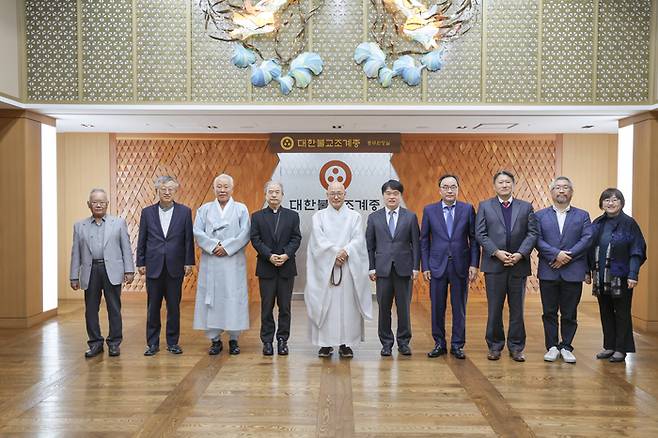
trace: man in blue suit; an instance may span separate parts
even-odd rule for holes
[[[394,339],[391,327],[391,311],[393,300],[395,299],[398,320],[396,337],[399,353],[403,355],[411,355],[409,344],[411,337],[410,305],[412,294],[412,283],[418,276],[420,264],[419,235],[419,228],[416,214],[400,206],[404,189],[402,184],[396,180],[389,180],[381,186],[385,207],[369,215],[367,222],[366,239],[369,258],[369,275],[371,280],[376,282],[376,290],[379,307],[378,335],[382,345],[381,356],[391,356]]]
[[[561,176],[551,182],[550,189],[553,206],[539,210],[536,214],[539,233],[537,243],[539,255],[538,277],[540,281],[540,289],[543,311],[542,315],[547,353],[543,356],[545,361],[553,362],[561,356],[566,363],[575,363],[576,359],[572,352],[572,343],[577,327],[577,309],[582,293],[582,283],[585,279],[588,268],[586,255],[592,233],[589,213],[570,205],[573,194],[573,185],[569,178]],[[561,343],[558,334],[558,310],[560,314]]]
[[[432,329],[435,346],[427,355],[432,358],[446,354],[445,317],[448,286],[450,284],[450,296],[452,311],[451,353],[458,359],[466,359],[463,349],[465,342],[465,317],[468,288],[468,284],[476,279],[479,264],[480,248],[475,239],[475,210],[471,204],[457,201],[459,186],[458,176],[452,175],[442,175],[438,181],[441,200],[424,207],[421,230],[421,259],[424,278],[430,282]]]
[[[137,265],[139,274],[146,276],[147,299],[147,320],[146,329],[147,347],[144,356],[154,356],[159,350],[159,341],[161,326],[160,312],[163,297],[166,301],[167,315],[166,334],[168,351],[174,354],[181,354],[183,349],[178,345],[180,330],[180,306],[183,277],[191,274],[195,259],[191,210],[186,206],[173,201],[179,184],[172,176],[162,176],[157,179],[155,184],[159,202],[143,209],[141,214],[137,248]]]

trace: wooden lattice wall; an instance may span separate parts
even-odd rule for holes
[[[267,136],[206,136],[176,135],[155,137],[146,135],[117,136],[112,140],[111,174],[115,179],[111,192],[112,211],[127,220],[132,246],[136,246],[141,209],[157,201],[154,186],[154,179],[161,175],[170,175],[177,178],[181,186],[177,194],[177,201],[189,206],[195,215],[197,207],[215,198],[211,185],[214,177],[221,173],[230,174],[235,179],[234,199],[246,204],[250,212],[260,208],[264,200],[263,185],[271,176],[278,158],[267,150]],[[258,287],[253,273],[255,269],[255,253],[249,244],[247,251],[250,295],[258,294]],[[196,268],[194,274],[185,280],[183,288],[183,299],[194,299],[196,287]],[[135,282],[123,289],[128,292],[141,292],[145,290],[144,278],[137,274]],[[197,264],[199,259],[199,252],[197,248]]]
[[[560,170],[561,145],[559,136],[495,136],[491,135],[473,136],[441,135],[404,135],[401,152],[394,154],[392,162],[405,188],[404,198],[408,208],[416,212],[420,221],[424,205],[439,201],[437,180],[442,174],[449,173],[458,175],[460,179],[459,199],[471,203],[477,208],[480,201],[494,196],[492,175],[503,168],[515,173],[516,185],[514,196],[531,202],[536,210],[550,205],[550,194],[547,186]],[[423,281],[417,281],[415,295],[422,300],[428,297],[427,284]],[[482,274],[470,290],[481,293],[484,291],[484,278]],[[538,290],[538,282],[534,276],[528,279],[528,290]],[[536,272],[537,257],[533,255],[532,261],[533,273]]]

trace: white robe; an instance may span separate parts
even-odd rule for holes
[[[304,296],[308,314],[311,321],[311,336],[313,344],[318,346],[353,345],[363,338],[364,333],[363,320],[372,318],[372,298],[368,274],[368,257],[361,216],[344,205],[338,211],[330,205],[314,214],[312,221],[312,229],[307,252],[307,281]],[[337,253],[344,248],[348,254],[347,262],[342,266],[342,280],[339,286],[331,286],[330,280]],[[334,279],[338,280],[339,270],[336,266]]]
[[[249,242],[250,220],[247,207],[231,198],[222,211],[217,200],[202,205],[197,211],[193,231],[197,243],[202,250],[200,264],[197,288],[193,328],[201,330],[216,329],[237,331],[249,329],[249,311],[245,246]],[[228,255],[220,258],[211,253],[220,241]]]

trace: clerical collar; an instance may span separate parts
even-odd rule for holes
[[[274,209],[268,205],[268,207],[266,208],[270,209],[270,210],[273,214],[277,214],[279,211],[281,207],[280,207],[276,209]]]
[[[556,213],[565,213],[569,211],[571,207],[569,204],[566,208],[562,209],[557,208],[554,204],[553,207],[553,208]]]
[[[170,210],[174,207],[174,203],[172,203],[169,207],[165,208],[164,209],[160,203],[159,204],[159,209],[164,212],[166,212]]]
[[[511,195],[510,198],[506,201],[505,201],[499,197],[497,197],[497,198],[499,202],[499,203],[503,204],[504,202],[508,202],[508,205],[512,203],[513,199],[513,198]]]

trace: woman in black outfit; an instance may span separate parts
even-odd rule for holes
[[[603,191],[599,199],[599,207],[605,212],[593,221],[592,226],[593,231],[592,242],[588,257],[591,274],[585,282],[593,284],[593,294],[598,298],[603,334],[603,350],[596,355],[597,359],[607,359],[611,362],[624,362],[627,353],[635,351],[632,325],[631,308],[633,288],[637,285],[640,267],[646,259],[646,243],[637,222],[622,211],[625,204],[623,194],[617,188],[609,188]]]

